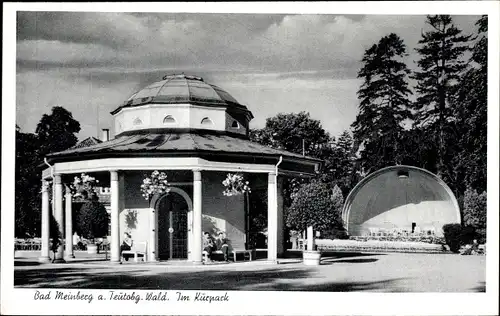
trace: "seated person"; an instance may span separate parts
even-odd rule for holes
[[[132,241],[131,236],[129,233],[125,233],[124,235],[124,239],[122,244],[120,248],[120,255],[123,251],[127,250],[131,250],[132,245]]]
[[[215,247],[213,240],[209,233],[210,232],[204,232],[203,239],[203,250],[206,251],[207,255],[207,259],[212,262],[211,257],[212,253]]]
[[[227,262],[229,261],[228,258],[229,249],[228,240],[223,232],[219,232],[218,236],[216,240],[216,244],[217,250],[223,251],[222,252],[224,256],[224,260]]]
[[[479,245],[476,239],[474,239],[473,242],[474,243],[461,254],[464,255],[469,255],[478,254],[479,252]]]

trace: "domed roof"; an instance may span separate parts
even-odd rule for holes
[[[163,77],[161,81],[153,83],[131,95],[120,107],[114,110],[111,114],[115,114],[125,107],[131,107],[138,106],[150,103],[171,104],[185,103],[196,104],[207,106],[226,106],[248,111],[246,106],[241,104],[227,92],[215,85],[207,83],[200,77],[181,74],[179,75],[167,75]]]

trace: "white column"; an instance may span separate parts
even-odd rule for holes
[[[149,227],[150,225],[150,230],[148,248],[148,261],[152,262],[157,261],[156,252],[157,246],[156,248],[157,240],[157,216],[155,208],[150,205],[150,214],[149,218],[150,220]]]
[[[110,203],[111,209],[111,242],[110,246],[111,254],[111,262],[120,262],[120,243],[119,220],[119,190],[118,171],[110,171],[110,183],[111,199]]]
[[[192,237],[193,235],[193,240],[191,244],[193,246],[191,258],[193,263],[198,264],[202,262],[202,179],[200,170],[193,170],[193,230]]]
[[[42,207],[41,230],[41,254],[39,260],[41,262],[50,262],[50,220],[51,212],[49,204],[49,183],[46,181],[42,181]]]
[[[192,258],[193,252],[193,211],[192,209],[188,211],[187,219],[188,221],[188,261],[192,261],[194,259]]]
[[[277,177],[275,173],[269,173],[268,176],[268,236],[267,241],[268,255],[268,260],[273,261],[277,261],[277,253],[278,231],[278,226],[277,193]]]
[[[284,210],[283,195],[283,177],[279,176],[277,178],[277,237],[277,257],[283,257],[286,249],[284,244],[285,240]]]
[[[73,251],[73,242],[72,213],[72,195],[69,186],[66,186],[65,191],[66,189],[65,200],[65,238],[65,258],[66,260],[70,259],[75,258]]]
[[[64,246],[62,240],[64,236],[64,220],[63,203],[62,199],[63,195],[63,187],[60,173],[54,176],[55,193],[54,191],[54,207],[55,219],[59,226],[60,235],[61,239],[61,242],[55,255],[54,263],[61,263],[65,262],[64,257]]]
[[[314,249],[314,231],[312,226],[308,226],[310,227],[307,227],[307,250],[309,251],[313,251]]]

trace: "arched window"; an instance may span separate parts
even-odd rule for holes
[[[208,125],[212,126],[213,125],[213,121],[208,117],[206,117],[202,119],[201,124],[202,125],[208,126]]]
[[[170,115],[168,115],[164,118],[163,123],[166,124],[172,124],[176,123],[176,121],[174,117]]]
[[[142,125],[142,123],[141,119],[137,118],[135,118],[134,122],[133,120],[133,125],[137,125],[135,126],[139,125]]]
[[[232,122],[231,128],[239,129],[240,127],[239,123],[235,120]]]

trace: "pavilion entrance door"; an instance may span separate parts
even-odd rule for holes
[[[183,259],[188,259],[188,207],[186,202],[182,196],[174,192],[170,192],[165,197],[161,199],[158,209],[158,246],[159,258],[160,260]]]

